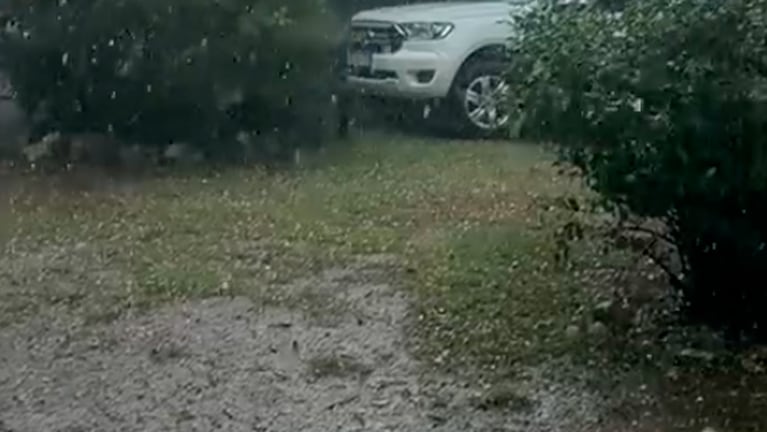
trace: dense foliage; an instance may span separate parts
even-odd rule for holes
[[[767,335],[767,286],[763,279],[767,273],[767,94],[767,0],[647,0],[628,2],[619,14],[597,7],[559,10],[545,5],[519,22],[521,35],[514,41],[515,61],[510,77],[516,89],[514,104],[524,111],[526,129],[536,137],[560,144],[563,157],[583,169],[592,187],[620,212],[663,220],[669,231],[663,235],[675,245],[682,263],[679,269],[670,269],[673,280],[684,296],[692,316],[733,331]]]
[[[287,2],[276,0],[43,0],[39,1],[7,0],[6,8],[15,25],[7,28],[1,49],[8,62],[9,73],[21,105],[34,116],[34,129],[41,133],[54,130],[66,133],[109,133],[123,140],[161,146],[173,142],[186,142],[215,155],[228,151],[238,135],[254,137],[257,147],[276,142],[272,139],[258,139],[266,134],[279,135],[282,144],[315,143],[329,120],[337,24],[322,0],[298,0]]]

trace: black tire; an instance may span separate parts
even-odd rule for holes
[[[447,120],[452,126],[453,133],[465,138],[497,138],[508,134],[508,121],[497,128],[483,128],[474,123],[470,118],[465,107],[467,88],[480,77],[496,77],[501,80],[508,68],[508,63],[503,61],[484,58],[471,59],[461,67],[453,83],[448,97],[446,110],[443,115],[448,116]],[[508,113],[508,107],[502,106],[502,112]]]

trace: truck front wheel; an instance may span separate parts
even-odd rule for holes
[[[482,59],[471,60],[462,67],[455,79],[450,94],[450,111],[460,134],[475,137],[493,137],[502,135],[509,126],[510,118],[509,87],[504,78],[507,67],[506,63],[496,60]]]

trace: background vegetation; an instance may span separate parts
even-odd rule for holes
[[[744,333],[765,335],[767,299],[762,270],[767,263],[767,140],[767,107],[764,96],[767,73],[767,3],[761,0],[711,1],[681,0],[628,2],[618,15],[599,7],[562,10],[545,6],[520,21],[521,37],[514,39],[515,62],[510,76],[519,91],[514,103],[523,108],[529,132],[537,139],[560,143],[564,159],[582,169],[590,185],[617,214],[638,216],[656,221],[654,238],[668,245],[657,258],[683,296],[691,317],[728,329],[734,338]]]
[[[65,134],[102,133],[142,145],[160,146],[183,141],[215,157],[228,155],[246,140],[255,150],[269,154],[318,141],[305,139],[322,137],[332,121],[328,115],[333,87],[333,66],[339,23],[323,0],[301,0],[292,2],[231,0],[214,2],[202,0],[51,1],[37,2],[9,1],[8,10],[14,24],[6,33],[0,49],[7,58],[8,70],[21,106],[32,115],[32,125],[38,136],[54,130]],[[268,137],[276,134],[280,139],[279,147]]]

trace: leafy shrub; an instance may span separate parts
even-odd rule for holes
[[[741,333],[767,335],[767,247],[767,85],[767,0],[644,0],[625,3],[621,13],[609,13],[599,7],[559,10],[545,5],[518,22],[521,31],[512,44],[516,59],[509,76],[516,90],[514,102],[525,116],[525,128],[532,136],[559,144],[564,158],[583,170],[591,186],[620,213],[662,220],[669,231],[663,234],[674,244],[681,259],[681,270],[668,269],[676,287],[680,289],[693,317]]]
[[[279,0],[43,0],[37,1],[7,0],[7,9],[15,22],[13,30],[6,32],[1,49],[8,61],[9,73],[21,105],[34,116],[33,128],[41,134],[52,129],[64,133],[108,133],[125,140],[157,145],[183,141],[206,151],[212,157],[232,151],[236,136],[244,132],[256,137],[279,131],[282,146],[316,142],[330,105],[336,22],[322,0],[295,0],[287,3]]]

